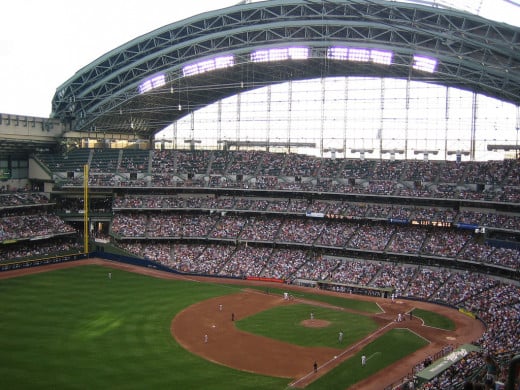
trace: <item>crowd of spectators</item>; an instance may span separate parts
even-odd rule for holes
[[[241,232],[244,225],[246,224],[247,220],[240,216],[228,216],[225,220],[220,219],[216,223],[214,227],[209,234],[209,238],[231,239],[236,240]]]
[[[253,189],[336,192],[387,195],[406,197],[427,197],[492,201],[512,203],[520,202],[519,164],[517,160],[472,162],[400,160],[325,158],[289,153],[271,153],[260,151],[159,150],[147,151],[126,151],[120,155],[118,150],[95,149],[92,154],[91,172],[96,174],[91,182],[92,186],[116,185],[121,186],[150,186],[154,187],[175,186],[214,187]],[[51,170],[58,170],[63,166],[68,166],[63,155],[63,164],[56,161],[60,158],[48,159]],[[135,172],[145,176],[149,176],[149,180],[127,180],[129,172]],[[75,178],[61,178],[65,184],[69,180],[77,185],[82,183]],[[81,171],[82,165],[74,169],[69,170]]]
[[[0,193],[0,210],[9,208],[20,207],[24,206],[25,207],[31,206],[44,205],[49,204],[49,200],[47,196],[42,193],[38,192],[7,192],[3,193]]]
[[[315,177],[318,171],[321,164],[321,159],[312,156],[308,156],[296,154],[291,154],[290,157],[285,159],[285,163],[283,169],[282,176],[303,177]]]
[[[0,244],[0,262],[6,262],[37,257],[46,257],[63,253],[80,253],[81,247],[78,243],[77,232],[75,228],[53,213],[53,203],[46,194],[27,190],[5,190],[0,193]]]
[[[37,214],[19,215],[0,217],[0,242],[7,241],[29,239],[42,239],[59,235],[75,233],[75,229],[57,216],[44,211]]]
[[[330,276],[330,280],[334,282],[353,285],[368,286],[373,278],[380,271],[381,265],[380,263],[367,261],[358,261],[350,259],[342,261],[337,267],[333,269]]]
[[[520,217],[517,215],[504,214],[492,213],[487,213],[482,223],[483,226],[500,227],[504,229],[514,230],[518,230],[520,225]]]
[[[111,225],[111,230],[114,234],[119,235],[125,237],[145,237],[147,223],[148,218],[146,214],[135,212],[137,213],[127,213],[129,214],[120,213],[116,214],[112,220]]]
[[[319,255],[320,256],[314,256],[313,260],[312,257],[300,267],[291,277],[293,279],[299,279],[316,281],[325,280],[329,280],[333,279],[333,271],[337,269],[342,260],[338,258]]]
[[[464,308],[479,315],[487,323],[493,323],[499,316],[501,320],[513,319],[519,321],[520,303],[518,299],[520,287],[513,284],[508,284],[500,279],[488,275],[457,270],[408,264],[401,264],[318,255],[314,251],[252,246],[241,243],[229,245],[219,244],[204,245],[198,244],[162,244],[155,241],[121,241],[120,245],[130,252],[167,265],[184,272],[217,274],[225,276],[244,277],[250,276],[278,278],[290,281],[297,279],[324,280],[352,285],[369,286],[380,288],[393,288],[398,296],[420,298]],[[511,313],[498,316],[496,310],[506,306]],[[153,248],[155,255],[150,251],[147,247]],[[203,261],[204,267],[197,264]],[[505,351],[493,350],[498,353]]]
[[[277,236],[283,219],[279,217],[255,216],[250,216],[247,223],[243,229],[239,239],[246,241],[273,242]]]
[[[75,253],[79,253],[83,251],[83,243],[79,242],[76,237],[57,237],[42,241],[26,241],[9,245],[4,245],[0,246],[0,262],[5,261],[15,261],[23,259],[38,258],[43,258],[65,254]]]
[[[420,267],[409,282],[404,294],[406,296],[424,299],[428,299],[444,284],[446,280],[451,277],[451,270],[447,269],[436,269]]]
[[[310,253],[302,249],[275,249],[261,275],[268,278],[274,278],[284,280],[290,280],[295,272],[308,260]]]
[[[505,186],[497,190],[496,200],[500,202],[509,203],[518,203],[520,197],[518,193],[518,189],[517,187],[509,186]],[[515,172],[515,174],[519,174],[517,173]]]
[[[419,267],[410,265],[389,263],[382,263],[377,273],[369,283],[368,285],[372,287],[380,288],[393,287],[397,296],[405,296],[408,287]]]
[[[520,352],[519,348],[520,334],[520,303],[518,298],[520,293],[520,286],[508,284],[495,280],[488,280],[482,275],[478,276],[473,275],[473,280],[477,280],[477,284],[466,283],[464,287],[458,286],[453,300],[461,299],[457,305],[471,310],[486,324],[486,332],[473,343],[481,348],[481,352],[473,352],[431,380],[421,388],[426,389],[449,388],[461,388],[466,381],[482,384],[486,384],[486,364],[489,356],[495,361],[498,367],[497,379],[504,383],[507,377],[509,363],[512,357]],[[436,295],[441,296],[443,301],[453,304],[449,296],[451,288],[439,289]],[[467,300],[461,297],[468,296]]]
[[[148,212],[120,211],[113,216],[111,231],[117,238],[180,239],[201,238],[250,242],[268,242],[291,243],[307,246],[320,246],[367,251],[424,256],[487,264],[515,270],[520,269],[520,253],[518,249],[497,246],[483,240],[480,234],[469,230],[441,228],[428,226],[394,224],[383,221],[340,220],[318,218],[282,216],[274,215],[238,214],[223,212],[211,212],[204,213],[167,211],[159,212],[154,209]]]
[[[117,197],[114,201],[113,210],[128,209],[196,209],[222,211],[233,210],[257,212],[267,211],[273,213],[295,214],[318,213],[330,216],[341,217],[353,219],[386,220],[397,220],[427,224],[432,222],[450,225],[464,224],[469,225],[505,229],[515,231],[520,231],[520,217],[514,214],[463,209],[458,211],[448,207],[433,207],[344,201],[336,200],[320,200],[293,198],[257,198],[233,196],[193,195],[128,195]]]
[[[342,223],[341,221],[333,220],[329,220],[322,230],[315,243],[318,245],[329,247],[343,248],[347,243],[350,238],[359,227],[359,223],[355,222],[348,223]]]
[[[323,229],[326,225],[326,221],[322,220],[316,220],[307,218],[305,219],[285,219],[280,228],[277,239],[282,242],[291,242],[310,245],[317,239]]]
[[[225,263],[218,273],[222,276],[244,278],[248,276],[253,276],[260,275],[265,267],[274,249],[265,247],[249,247],[245,246],[237,248]]]
[[[429,296],[429,299],[437,302],[458,305],[466,301],[476,294],[480,294],[496,286],[498,283],[497,279],[489,278],[477,273],[472,273],[468,271],[461,271],[457,272],[452,272],[450,276],[445,280],[442,281],[442,285],[436,290],[434,294]]]
[[[180,174],[206,174],[208,173],[210,158],[210,151],[201,150],[203,151],[175,151],[175,156],[174,165],[175,173]],[[163,151],[163,161],[167,159],[172,157],[172,154],[167,151]]]
[[[354,233],[352,237],[346,245],[355,249],[359,249],[367,251],[383,251],[386,247],[396,229],[395,225],[377,222],[361,224],[359,228]]]
[[[387,251],[397,253],[419,253],[426,239],[427,233],[427,229],[418,229],[415,227],[404,226],[396,230],[387,246]]]
[[[435,234],[429,234],[423,245],[422,253],[429,254],[436,256],[455,258],[461,251],[470,238],[472,233],[466,230],[447,230],[441,231],[435,230]]]

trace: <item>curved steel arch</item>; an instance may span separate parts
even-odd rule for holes
[[[174,23],[137,38],[106,54],[82,69],[58,88],[52,102],[53,116],[70,125],[72,130],[118,133],[150,137],[171,123],[190,112],[227,96],[269,84],[299,79],[333,76],[376,76],[406,78],[453,86],[485,94],[520,105],[520,28],[499,23],[466,13],[408,3],[399,3],[380,0],[332,0],[328,1],[272,0],[258,3],[244,4],[206,13]],[[326,56],[327,48],[338,45],[362,48],[376,48],[393,52],[392,65],[384,65],[332,60]],[[306,45],[310,50],[310,59],[262,63],[250,62],[250,53],[258,49]],[[234,55],[236,66],[188,77],[183,77],[182,70],[185,65],[221,55]],[[438,59],[438,66],[434,73],[419,72],[411,68],[414,53]],[[141,82],[159,73],[165,75],[166,85],[143,94],[137,90]]]

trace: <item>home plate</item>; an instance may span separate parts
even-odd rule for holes
[[[449,340],[456,340],[456,337],[447,336],[446,339]]]
[[[213,323],[212,328],[216,328],[216,325],[214,324]]]

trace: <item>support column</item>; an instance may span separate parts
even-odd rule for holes
[[[178,143],[178,134],[177,136],[178,122],[176,121],[174,121],[172,125],[172,147],[173,149],[177,149]]]
[[[475,160],[475,150],[476,142],[475,138],[476,134],[477,112],[477,95],[476,93],[472,93],[472,109],[471,124],[470,145],[470,160],[473,161]]]
[[[519,156],[520,158],[518,147],[518,131],[520,131],[520,106],[516,106],[516,144],[515,142],[516,151],[515,156],[518,161]]]
[[[320,139],[320,157],[323,157],[324,153],[324,134],[326,118],[325,105],[326,91],[325,84],[325,80],[322,76],[321,81],[321,118]]]
[[[410,99],[410,79],[408,79],[406,83],[406,94],[405,121],[405,149],[405,159],[407,160],[409,155],[408,140],[409,121]]]
[[[343,156],[346,157],[347,151],[347,144],[348,122],[348,110],[349,88],[349,78],[345,77],[344,97],[345,105],[344,117],[343,148]]]
[[[445,162],[447,160],[448,144],[448,139],[449,119],[449,91],[450,91],[449,87],[446,87],[445,90],[445,133],[444,138],[445,136],[444,143],[444,158]]]
[[[84,253],[87,254],[89,253],[89,189],[88,185],[89,177],[89,168],[88,164],[85,164],[83,173],[84,201],[84,211],[83,220],[84,226],[83,230],[84,238]]]
[[[266,127],[267,125],[266,132],[266,146],[267,144],[266,151],[269,152],[270,150],[270,146],[269,148],[270,140],[271,119],[271,115],[272,93],[272,88],[270,84],[267,88],[266,105],[267,105],[266,110],[267,108],[266,119]]]
[[[379,80],[381,81],[380,90],[380,120],[378,132],[377,137],[379,140],[379,158],[382,159],[383,141],[383,135],[384,115],[385,93],[386,92],[385,87],[385,82],[383,77]]]
[[[221,144],[222,139],[222,134],[221,136],[222,128],[222,100],[220,99],[217,104],[218,104],[217,109],[217,146],[220,150],[222,143]]]
[[[292,110],[293,96],[292,81],[291,79],[288,83],[288,114],[287,135],[287,142],[288,152],[291,153],[291,142],[292,120]]]
[[[195,142],[195,134],[194,136],[195,130],[195,125],[194,114],[193,110],[190,114],[190,139],[191,143],[190,145],[190,149],[193,150],[195,149],[195,145],[194,140]]]
[[[236,131],[235,140],[237,143],[237,150],[239,150],[239,146],[241,130],[241,93],[240,91],[237,95],[236,108]]]

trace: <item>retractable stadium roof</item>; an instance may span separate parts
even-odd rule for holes
[[[58,88],[52,102],[52,117],[64,122],[70,131],[110,133],[149,139],[163,128],[191,112],[229,96],[274,83],[331,76],[369,76],[390,77],[423,81],[470,90],[520,105],[520,28],[447,7],[431,6],[430,1],[406,2],[375,0],[336,0],[322,1],[288,0],[272,0],[242,4],[201,14],[163,27],[135,39],[111,51],[83,68]],[[286,54],[279,59],[267,58],[274,48]],[[351,59],[348,53],[356,54]]]

